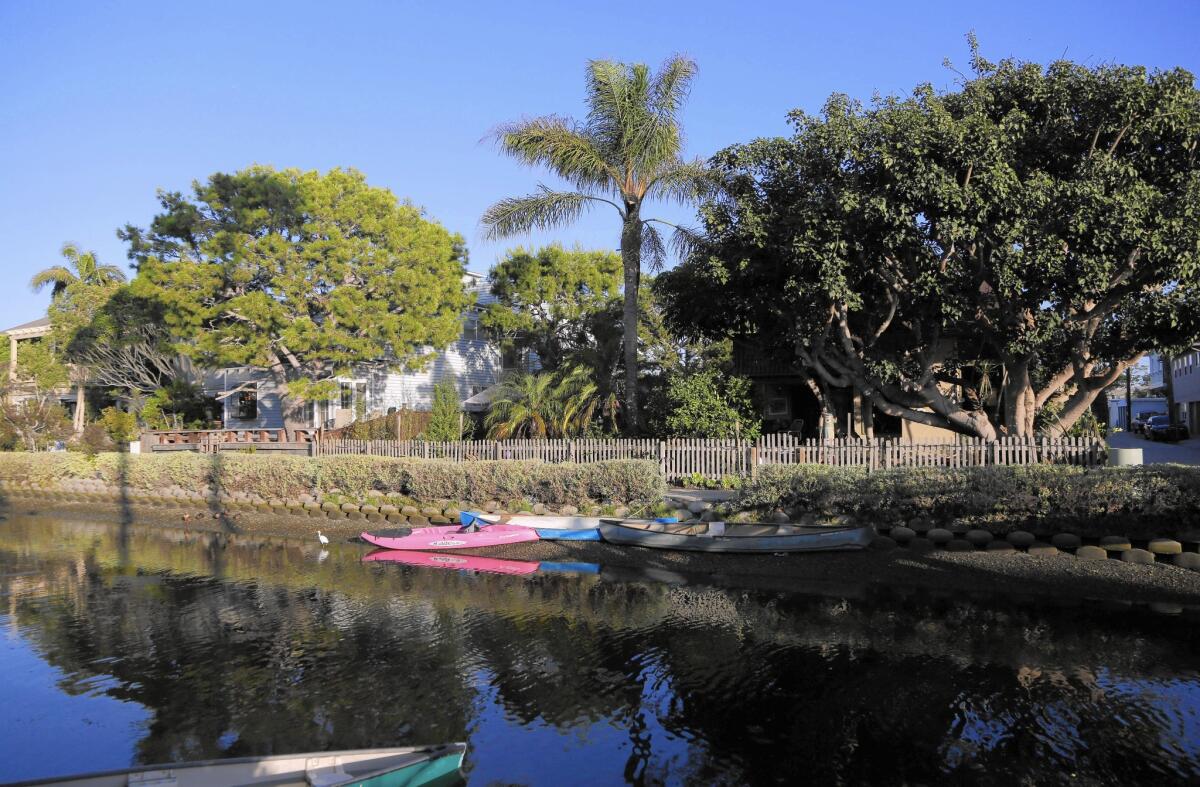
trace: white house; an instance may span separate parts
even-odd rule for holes
[[[376,364],[361,364],[351,375],[337,378],[342,393],[336,400],[308,403],[308,426],[334,428],[348,425],[361,413],[368,417],[387,413],[390,409],[431,410],[433,389],[438,382],[450,378],[456,382],[460,400],[471,410],[471,397],[477,397],[499,382],[503,371],[518,366],[514,358],[504,358],[499,346],[479,328],[480,313],[496,299],[491,295],[484,274],[467,272],[464,277],[464,286],[474,297],[474,305],[464,314],[462,333],[458,339],[445,348],[424,348],[435,356],[420,372],[393,371]],[[233,367],[205,373],[204,389],[222,400],[224,428],[284,428],[282,400],[283,394],[267,371],[258,367]]]
[[[0,331],[6,337],[9,344],[9,366],[5,373],[12,388],[9,395],[17,402],[29,397],[30,389],[18,377],[17,366],[20,349],[23,343],[27,345],[35,342],[48,341],[52,328],[49,317],[44,317]],[[74,413],[79,390],[70,386],[62,386],[51,392],[56,400],[70,412]]]

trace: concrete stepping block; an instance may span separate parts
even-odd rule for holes
[[[953,539],[945,545],[946,551],[955,552],[971,552],[975,551],[975,546],[966,540],[960,539]]]
[[[1175,555],[1171,559],[1172,565],[1181,568],[1196,571],[1200,571],[1200,553],[1187,552]]]
[[[1026,548],[1035,542],[1036,538],[1033,534],[1026,531],[1017,530],[1009,533],[1006,537],[1007,542],[1016,547]]]
[[[953,534],[948,529],[940,528],[933,528],[927,532],[927,537],[932,543],[942,545],[947,544],[953,540]]]
[[[927,517],[923,516],[919,516],[912,519],[908,522],[908,527],[918,534],[924,534],[933,529],[933,522]]]
[[[1133,548],[1128,538],[1123,536],[1105,536],[1100,539],[1099,544],[1101,548],[1111,552],[1124,552]]]
[[[889,534],[891,538],[898,542],[906,542],[911,540],[916,537],[916,532],[907,526],[899,526],[891,529]]]
[[[1077,549],[1082,545],[1082,541],[1079,536],[1068,533],[1058,533],[1051,537],[1050,543],[1059,549]]]
[[[407,524],[408,520],[405,516],[397,513],[390,513],[385,515],[386,521],[392,524]]]
[[[1108,554],[1106,550],[1097,546],[1086,545],[1078,547],[1075,551],[1075,556],[1080,559],[1087,560],[1103,560],[1108,558]]]
[[[1005,553],[1015,553],[1016,549],[1013,544],[1007,541],[991,541],[986,546],[986,551],[990,552]]]
[[[1156,538],[1149,541],[1147,548],[1148,551],[1158,555],[1177,555],[1182,553],[1182,544],[1178,541],[1172,539],[1162,538]]]
[[[981,547],[985,546],[994,540],[993,534],[988,531],[980,529],[971,529],[965,535],[965,539],[974,546]]]
[[[1036,541],[1029,545],[1026,550],[1028,555],[1038,557],[1047,557],[1060,554],[1060,550],[1055,546],[1041,542]]]
[[[911,540],[907,545],[910,550],[918,552],[928,552],[933,550],[937,547],[929,538],[918,537]]]
[[[1124,562],[1142,565],[1148,565],[1155,563],[1155,555],[1147,550],[1132,548],[1121,552],[1120,559]]]

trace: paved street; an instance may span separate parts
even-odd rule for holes
[[[1142,437],[1125,432],[1121,432],[1111,436],[1108,440],[1109,447],[1120,448],[1143,448],[1143,460],[1145,464],[1169,463],[1200,465],[1200,436],[1176,443],[1153,442]]]

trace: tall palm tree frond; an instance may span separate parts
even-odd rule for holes
[[[75,274],[65,266],[56,265],[45,269],[34,275],[29,283],[31,288],[35,293],[41,290],[47,285],[53,285],[52,297],[59,295],[70,284],[77,280]]]
[[[584,129],[579,129],[571,120],[549,116],[501,126],[495,134],[501,150],[529,166],[543,165],[552,170],[579,189],[600,189],[611,190],[611,184],[621,176],[602,155]]]
[[[641,254],[643,259],[651,270],[655,272],[660,271],[666,263],[667,253],[666,245],[660,232],[653,224],[646,222],[643,227]]]
[[[486,227],[485,236],[492,240],[527,232],[534,229],[550,229],[570,224],[596,202],[613,203],[608,200],[577,192],[554,191],[542,185],[536,193],[523,197],[505,198],[488,208],[482,220]]]
[[[646,196],[659,198],[664,200],[681,204],[692,203],[709,195],[712,190],[711,176],[707,165],[699,158],[687,162],[677,158],[668,166],[659,171],[647,185]]]
[[[82,252],[76,244],[66,243],[61,250],[61,255],[71,266],[57,265],[44,269],[33,276],[30,282],[31,287],[36,293],[48,285],[53,285],[52,298],[58,297],[72,284],[79,282],[84,284],[105,286],[124,282],[126,278],[124,272],[117,266],[100,264],[94,252]]]

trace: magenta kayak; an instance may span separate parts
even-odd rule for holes
[[[467,570],[510,575],[526,575],[538,571],[541,563],[528,561],[510,560],[471,555],[465,555],[403,550],[378,550],[362,557],[364,562],[389,562],[417,566],[461,570]]]
[[[401,528],[361,533],[361,538],[372,545],[391,550],[436,550],[482,548],[538,540],[537,532],[530,528],[507,525],[496,525],[465,533],[459,525],[449,525],[418,528]]]

